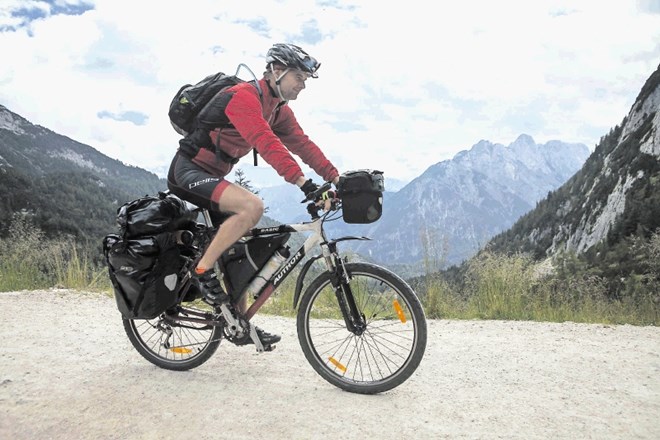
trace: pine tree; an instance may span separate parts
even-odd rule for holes
[[[238,167],[235,171],[235,178],[234,182],[244,188],[256,195],[260,192],[252,186],[250,180],[248,180],[243,170]]]

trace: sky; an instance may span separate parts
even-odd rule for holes
[[[274,42],[296,43],[321,62],[318,79],[310,79],[298,99],[289,103],[304,130],[340,171],[365,168],[384,170],[386,176],[409,181],[433,164],[446,160],[482,140],[508,145],[524,132],[540,144],[553,140],[584,143],[592,150],[602,136],[625,118],[644,82],[660,64],[660,0],[488,0],[387,2],[379,0],[244,0],[239,2],[212,0],[159,1],[137,0],[0,0],[0,103],[32,122],[91,146],[109,156],[165,176],[180,136],[170,127],[167,112],[172,97],[182,84],[195,82],[216,71],[233,73],[242,62],[261,78],[267,50]],[[242,168],[251,167],[251,154],[237,165]]]

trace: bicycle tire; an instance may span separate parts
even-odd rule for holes
[[[425,352],[427,337],[427,329],[424,311],[418,298],[408,284],[394,273],[382,267],[367,263],[347,263],[346,267],[357,306],[367,322],[367,329],[360,335],[353,334],[346,328],[332,284],[330,273],[324,273],[311,282],[301,299],[297,320],[298,337],[303,352],[309,363],[319,375],[332,384],[346,391],[363,394],[375,394],[390,390],[405,382],[419,366]]]
[[[147,360],[158,367],[170,370],[183,371],[195,368],[207,361],[216,351],[221,341],[223,329],[219,326],[214,326],[209,329],[202,329],[203,325],[186,323],[187,328],[169,321],[163,315],[151,320],[123,319],[123,326],[129,339],[136,350]],[[186,307],[182,307],[180,313],[185,313]],[[166,337],[171,330],[171,338]]]

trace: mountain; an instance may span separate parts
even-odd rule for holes
[[[155,174],[140,168],[124,164],[101,153],[93,148],[30,122],[0,104],[0,167],[4,170],[13,169],[32,177],[38,177],[53,173],[88,172],[102,180],[106,185],[118,188],[130,194],[146,194],[164,186],[164,180],[158,178]]]
[[[533,208],[539,199],[562,184],[581,166],[588,154],[587,146],[553,141],[537,145],[529,135],[522,135],[508,146],[481,140],[469,150],[460,152],[451,160],[437,163],[399,190],[401,182],[387,177],[383,216],[379,222],[369,225],[347,225],[340,221],[328,223],[329,236],[364,235],[374,238],[372,242],[358,242],[352,250],[383,264],[417,264],[426,258],[441,259],[447,264],[461,261],[472,255],[493,236],[509,227],[523,214]],[[154,174],[107,157],[93,148],[36,125],[0,105],[0,235],[6,234],[10,218],[14,212],[26,212],[47,235],[65,233],[95,243],[106,233],[115,229],[114,221],[117,207],[125,202],[166,188],[165,181]],[[260,188],[260,193],[269,209],[268,216],[279,221],[300,221],[308,219],[300,202],[301,192],[291,184]],[[260,181],[267,182],[266,172],[251,165],[242,167],[248,180],[255,176]]]
[[[6,235],[13,213],[22,212],[32,217],[37,226],[48,235],[70,234],[80,240],[99,244],[101,236],[116,229],[115,220],[116,210],[121,204],[146,194],[153,194],[166,188],[165,181],[152,173],[137,167],[129,166],[104,155],[93,148],[30,122],[0,104],[0,235]]]
[[[629,113],[622,122],[603,137],[580,171],[563,185],[550,193],[532,210],[518,220],[510,229],[495,237],[488,245],[489,249],[499,252],[527,251],[540,260],[566,252],[582,255],[593,265],[600,265],[604,271],[622,271],[624,266],[633,264],[638,257],[634,248],[634,239],[648,239],[660,226],[660,65],[643,86]]]
[[[81,242],[89,242],[89,248],[97,251],[101,238],[108,233],[116,230],[115,218],[117,208],[126,202],[167,189],[166,181],[153,173],[138,167],[127,165],[118,160],[112,159],[91,147],[32,123],[0,104],[0,237],[7,235],[13,214],[20,213],[29,216],[48,237],[64,234],[71,235]],[[265,215],[259,225],[268,226],[278,223]],[[280,181],[281,177],[274,175]]]
[[[371,230],[371,236],[378,239],[370,242],[361,242],[354,251],[365,254],[384,264],[400,263],[419,264],[429,259],[445,264],[455,264],[473,255],[495,235],[507,229],[522,215],[532,209],[542,197],[565,182],[581,167],[590,153],[586,145],[551,141],[538,145],[531,136],[523,134],[508,146],[481,140],[470,149],[459,153],[452,159],[435,164],[399,191],[386,197],[384,215]]]

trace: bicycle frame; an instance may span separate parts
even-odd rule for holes
[[[365,261],[351,261],[339,251],[339,242],[347,240],[370,240],[365,237],[347,236],[330,240],[324,229],[325,222],[338,219],[340,214],[348,223],[370,220],[359,203],[343,205],[351,209],[338,213],[343,201],[328,197],[329,182],[305,199],[323,201],[325,212],[313,203],[306,205],[310,217],[303,222],[251,229],[216,261],[216,268],[224,273],[225,293],[213,278],[213,286],[196,277],[195,269],[215,238],[224,216],[189,203],[188,211],[194,218],[186,215],[172,225],[176,230],[166,237],[176,241],[178,255],[172,255],[171,264],[180,263],[172,306],[153,319],[123,318],[124,329],[133,347],[147,360],[156,366],[170,370],[183,371],[198,367],[213,356],[223,339],[238,346],[253,345],[258,353],[272,351],[280,338],[261,331],[251,321],[270,297],[294,271],[296,280],[293,301],[299,343],[306,359],[321,377],[343,390],[364,394],[374,394],[392,389],[407,380],[419,365],[426,347],[427,331],[423,307],[413,289],[401,278],[387,268]],[[306,234],[299,240],[289,240],[293,233]],[[244,306],[250,296],[254,298],[249,307]],[[310,270],[319,259],[321,267]],[[349,196],[343,200],[354,202]]]
[[[295,309],[301,291],[304,278],[312,263],[320,258],[324,259],[328,272],[335,274],[333,285],[336,289],[342,286],[343,295],[337,295],[348,327],[353,331],[360,332],[364,324],[357,312],[350,290],[343,267],[343,263],[337,254],[336,243],[348,240],[370,240],[366,237],[360,237],[348,236],[330,241],[326,240],[323,223],[330,211],[318,217],[318,209],[313,203],[308,206],[308,211],[312,217],[312,221],[293,224],[282,224],[274,227],[254,228],[244,234],[244,238],[263,236],[285,233],[311,233],[299,249],[291,254],[287,260],[282,266],[266,283],[255,296],[255,300],[245,313],[244,318],[249,321],[257,312],[298,264],[317,246],[321,248],[321,254],[311,258],[304,266],[297,280],[293,306]],[[201,210],[207,227],[213,227],[208,210]],[[341,266],[341,271],[336,270]]]

